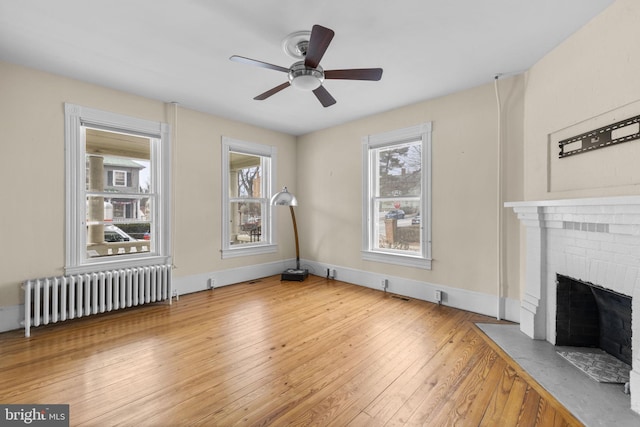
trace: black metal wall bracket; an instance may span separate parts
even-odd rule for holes
[[[579,135],[559,141],[558,144],[560,149],[559,158],[562,158],[578,154],[613,145],[640,139],[640,115],[638,115]]]

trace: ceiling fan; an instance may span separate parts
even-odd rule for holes
[[[336,79],[380,81],[383,72],[382,68],[324,70],[319,64],[335,33],[331,29],[318,25],[314,25],[311,32],[302,31],[291,34],[282,42],[286,53],[297,59],[303,59],[294,63],[288,68],[236,55],[231,56],[229,60],[283,72],[288,73],[288,81],[269,90],[252,99],[256,100],[264,100],[290,86],[307,91],[312,91],[323,106],[328,107],[337,102],[332,96],[322,85],[324,79]]]

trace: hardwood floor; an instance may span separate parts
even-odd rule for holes
[[[580,426],[579,422],[514,363],[475,326],[473,322],[495,322],[491,318],[417,300],[407,300],[366,288],[312,276],[306,282],[280,282],[277,276],[188,295],[170,305],[154,305],[33,329],[31,338],[24,338],[22,330],[0,334],[0,403],[69,403],[71,425],[94,426],[177,426],[286,425],[383,426],[414,425],[441,426]]]

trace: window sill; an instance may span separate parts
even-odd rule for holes
[[[424,258],[415,256],[399,255],[387,253],[368,251],[362,251],[362,259],[368,261],[380,262],[410,267],[420,268],[422,269],[431,270],[431,266],[432,260],[429,258]]]
[[[245,246],[223,249],[222,252],[222,259],[234,258],[238,257],[264,254],[273,253],[277,252],[277,246],[272,244],[264,244],[266,245]]]
[[[69,275],[89,273],[100,271],[119,269],[123,269],[135,267],[142,267],[161,264],[167,264],[171,262],[170,257],[162,256],[146,256],[133,258],[107,261],[103,260],[89,261],[84,264],[79,266],[65,267],[65,275]]]

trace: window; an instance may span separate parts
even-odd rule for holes
[[[223,137],[222,143],[223,183],[223,233],[223,258],[275,252],[276,248],[272,240],[272,224],[269,202],[274,177],[272,171],[275,170],[276,148],[272,147]]]
[[[119,115],[65,103],[66,185],[66,260],[65,273],[70,274],[92,271],[102,268],[120,268],[169,262],[170,235],[169,228],[169,148],[168,125]]]
[[[370,136],[363,138],[363,259],[391,263],[431,269],[431,202],[430,198],[431,172],[431,123],[426,123],[421,125]]]
[[[112,184],[113,186],[126,187],[128,182],[127,177],[127,173],[126,171],[114,170],[112,174],[113,179],[112,180]]]

